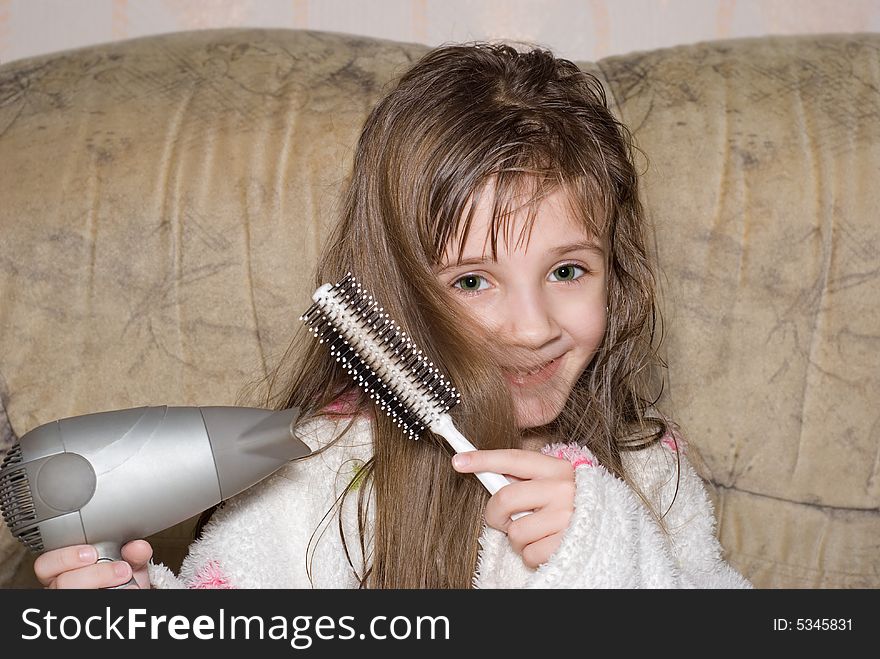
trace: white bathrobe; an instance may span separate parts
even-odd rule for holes
[[[673,505],[664,516],[665,533],[633,490],[603,467],[582,448],[554,446],[557,456],[574,458],[576,483],[575,510],[559,547],[546,563],[532,570],[510,546],[505,534],[485,525],[473,584],[477,588],[749,588],[751,584],[722,559],[722,548],[716,538],[714,514],[703,484],[683,454],[683,442],[666,438],[648,449],[623,453],[625,468],[658,511],[666,511],[678,486]],[[150,580],[155,588],[353,588],[358,584],[342,545],[337,516],[329,512],[343,490],[371,454],[371,423],[362,416],[338,442],[322,453],[291,464],[227,502],[213,516],[200,537],[190,548],[177,577],[166,566],[150,564]],[[348,495],[341,513],[351,560],[362,574],[364,562],[357,533],[357,492]],[[319,419],[301,428],[301,437],[314,451],[331,441],[348,422]],[[680,482],[676,478],[677,453],[680,458]]]

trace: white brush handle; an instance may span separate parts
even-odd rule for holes
[[[449,414],[443,414],[429,428],[434,432],[442,436],[457,454],[477,450],[466,437],[461,434],[455,427]],[[494,495],[498,490],[511,483],[504,475],[492,472],[475,472],[476,476],[483,484],[490,494]],[[511,519],[515,520],[533,511],[524,511],[512,514]]]

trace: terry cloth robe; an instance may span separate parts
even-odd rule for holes
[[[664,516],[665,534],[634,490],[601,466],[587,450],[573,445],[550,444],[542,452],[572,461],[575,468],[576,488],[574,512],[560,545],[547,562],[535,569],[528,568],[509,544],[505,533],[484,525],[473,583],[476,588],[746,588],[752,585],[722,559],[722,549],[715,535],[715,518],[702,482],[686,459],[682,439],[669,434],[651,448],[622,454],[626,469],[658,511],[666,511],[678,486],[673,505]],[[355,588],[358,584],[342,544],[338,513],[330,512],[343,490],[372,454],[371,422],[360,416],[339,441],[320,453],[293,463],[242,493],[229,499],[212,517],[182,563],[179,576],[161,564],[149,564],[149,575],[154,588]],[[358,538],[357,515],[358,491],[345,498],[341,518],[348,544],[348,555],[358,572],[363,574],[364,558]],[[302,426],[300,436],[314,451],[327,445],[349,422],[320,418]],[[676,480],[676,458],[680,458],[680,481]],[[365,537],[373,535],[368,523]]]

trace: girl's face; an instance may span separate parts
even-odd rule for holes
[[[459,265],[456,244],[449,244],[442,263],[436,269],[438,281],[462,302],[502,345],[506,380],[513,400],[518,425],[522,429],[543,425],[555,419],[561,411],[573,386],[598,349],[606,328],[606,243],[592,237],[572,213],[562,189],[540,202],[530,235],[523,231],[528,212],[525,208],[512,218],[511,240],[499,239],[497,245],[497,260],[492,259],[489,232],[492,221],[492,194],[482,194],[475,210],[471,229],[463,246]]]

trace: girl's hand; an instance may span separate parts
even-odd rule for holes
[[[127,583],[133,574],[140,588],[151,588],[147,567],[153,552],[151,546],[146,540],[134,540],[124,545],[121,550],[123,561],[97,563],[97,552],[92,545],[77,545],[49,551],[40,555],[34,562],[34,571],[38,580],[48,589],[93,589],[114,587]]]
[[[569,461],[527,450],[515,449],[467,451],[453,456],[453,466],[458,472],[467,473],[488,471],[506,475],[514,481],[497,492],[489,499],[484,514],[487,525],[506,533],[512,547],[529,567],[535,568],[546,562],[559,546],[574,510],[575,485],[574,468]],[[531,510],[535,511],[516,520],[510,520],[514,513]]]

